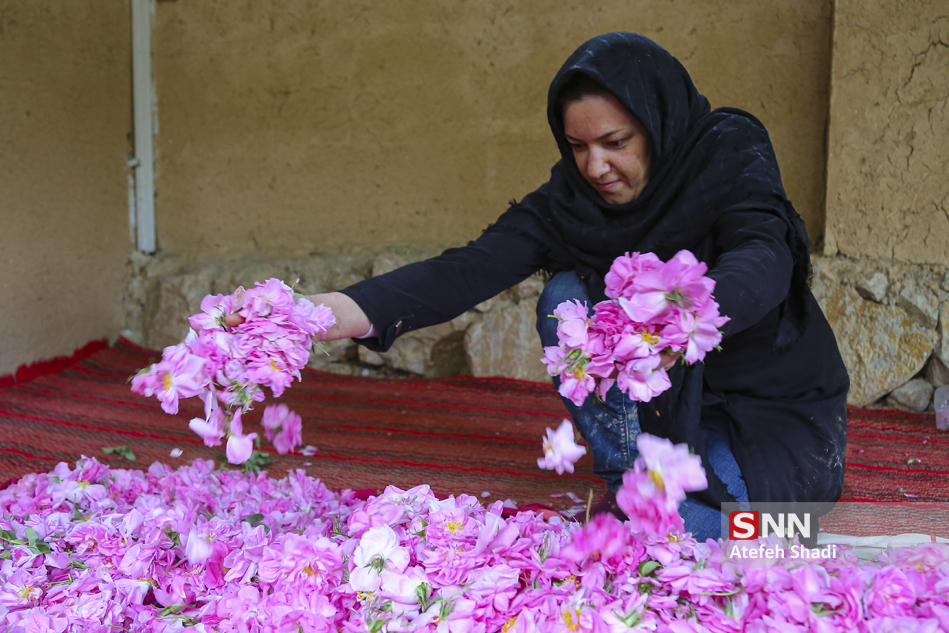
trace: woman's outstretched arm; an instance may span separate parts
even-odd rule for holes
[[[541,268],[545,261],[545,249],[535,240],[499,227],[493,227],[464,247],[449,249],[437,257],[407,265],[384,275],[367,279],[340,291],[354,302],[375,329],[375,336],[361,339],[360,343],[375,351],[386,351],[398,336],[406,332],[449,321],[482,302],[519,283]],[[362,337],[369,324],[360,320],[365,329],[353,336]],[[341,328],[340,332],[358,330],[354,327]]]
[[[317,338],[322,341],[355,338],[374,351],[386,351],[401,333],[449,321],[478,304],[519,283],[542,267],[544,262],[543,247],[530,238],[501,229],[492,229],[463,247],[449,249],[437,257],[407,265],[386,274],[364,280],[340,291],[306,296],[315,305],[323,304],[333,311],[337,321],[327,332]],[[235,313],[226,317],[225,321],[232,326],[242,323],[244,319]],[[372,325],[374,335],[366,338]]]
[[[331,292],[304,296],[315,305],[323,304],[331,309],[336,319],[335,323],[325,334],[315,336],[318,340],[327,341],[353,337],[360,337],[366,334],[370,328],[370,323],[368,318],[359,306],[349,297],[339,292]],[[225,322],[230,326],[235,326],[244,322],[244,318],[236,313],[225,316]]]

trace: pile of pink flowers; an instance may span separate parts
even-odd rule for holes
[[[277,279],[271,279],[250,290],[239,288],[232,295],[207,295],[201,303],[201,313],[189,318],[191,329],[183,343],[164,348],[161,361],[140,372],[132,381],[132,391],[148,396],[156,396],[167,413],[177,414],[179,398],[200,397],[205,405],[205,418],[193,418],[188,425],[210,446],[218,446],[227,436],[226,453],[230,463],[243,463],[252,455],[257,433],[244,434],[241,416],[265,398],[264,388],[270,389],[274,397],[280,396],[306,365],[315,335],[325,332],[336,322],[331,310],[323,305],[315,306],[305,298],[295,297],[292,289]],[[267,436],[280,453],[286,453],[301,443],[301,418],[283,405],[265,408],[262,422]],[[235,314],[243,318],[243,323],[232,327],[226,324],[225,317]]]
[[[361,502],[348,490],[337,495],[299,470],[281,480],[213,468],[212,462],[199,460],[176,471],[155,463],[147,471],[115,470],[88,458],[25,478],[0,493],[0,622],[5,633],[60,632],[261,632],[296,633],[430,631],[440,633],[503,633],[656,631],[660,633],[800,631],[949,631],[949,547],[936,544],[887,552],[880,564],[859,566],[855,560],[808,562],[777,559],[757,568],[734,562],[718,542],[697,543],[669,513],[688,490],[704,485],[701,465],[682,448],[654,438],[640,443],[642,459],[617,498],[635,520],[624,524],[608,513],[583,526],[524,512],[505,517],[500,501],[486,508],[468,495],[438,499],[426,485],[404,491],[389,486],[382,495]],[[637,512],[637,507],[658,509],[659,518],[650,512]]]
[[[712,297],[715,282],[704,275],[708,268],[687,251],[681,251],[665,264],[653,254],[628,253],[616,259],[605,279],[607,300],[594,305],[592,317],[587,306],[575,300],[561,303],[552,315],[558,318],[559,346],[545,347],[545,362],[549,373],[561,379],[560,394],[580,406],[590,393],[596,392],[602,399],[614,384],[635,401],[648,401],[671,386],[661,354],[681,355],[688,364],[700,361],[721,342],[720,327],[730,319],[719,314],[719,307]]]

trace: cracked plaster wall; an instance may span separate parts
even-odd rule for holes
[[[546,180],[557,155],[545,118],[547,84],[572,50],[589,37],[610,30],[636,30],[656,40],[681,59],[714,106],[734,105],[751,111],[769,126],[789,194],[817,239],[823,226],[825,130],[829,81],[832,0],[732,0],[710,4],[702,0],[605,0],[595,3],[488,0],[469,2],[430,0],[282,2],[159,0],[153,37],[158,106],[158,241],[165,252],[217,255],[270,251],[286,254],[322,249],[383,248],[391,245],[428,246],[463,243],[476,236],[505,209],[510,198],[521,198]]]
[[[129,10],[126,0],[70,0],[42,1],[0,0],[0,245],[0,376],[8,374],[24,363],[70,353],[87,342],[116,334],[123,325],[124,262],[133,246],[129,238],[126,163],[129,151],[128,136],[131,128]]]
[[[905,0],[896,2],[836,0],[828,159],[826,255],[840,254],[852,258],[889,258],[919,264],[946,263],[949,247],[949,52],[949,3],[945,0]]]

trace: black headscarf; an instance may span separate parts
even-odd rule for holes
[[[548,120],[563,157],[552,169],[550,180],[504,213],[496,225],[527,235],[543,243],[549,253],[548,270],[577,270],[588,283],[593,301],[602,300],[602,278],[616,257],[626,252],[654,252],[665,262],[681,249],[691,249],[700,259],[709,257],[701,249],[721,215],[730,210],[752,209],[772,212],[788,224],[788,241],[795,263],[789,297],[782,307],[782,318],[775,342],[776,351],[785,349],[798,338],[806,325],[806,290],[809,273],[808,241],[802,221],[786,198],[774,152],[766,129],[753,115],[730,107],[711,111],[707,99],[697,91],[686,69],[669,52],[639,34],[614,32],[589,39],[568,58],[552,82],[548,95]],[[580,72],[610,92],[645,128],[652,148],[649,181],[639,197],[625,204],[611,205],[581,176],[566,138],[558,95],[565,84]]]

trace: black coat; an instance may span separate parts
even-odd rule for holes
[[[704,362],[685,369],[680,362],[669,372],[674,386],[652,402],[639,404],[643,431],[689,443],[703,455],[698,432],[704,407],[715,407],[731,418],[731,445],[753,501],[837,501],[842,491],[846,434],[846,395],[850,384],[833,333],[809,290],[809,323],[800,338],[784,353],[775,353],[774,335],[791,276],[791,256],[784,239],[785,225],[769,214],[750,211],[724,215],[715,232],[692,249],[710,266],[708,275],[717,281],[715,295],[722,313],[732,318],[723,327],[721,350],[710,352]],[[447,321],[518,283],[546,265],[546,250],[539,242],[496,225],[468,245],[358,283],[341,291],[355,300],[375,326],[377,336],[357,341],[374,351],[385,352],[402,333]],[[724,490],[711,488],[701,499],[713,503],[730,500]]]
[[[729,417],[732,447],[753,501],[836,501],[842,491],[848,380],[834,337],[807,284],[810,267],[806,230],[785,194],[770,139],[762,123],[748,113],[732,109],[712,110],[680,63],[654,42],[632,33],[609,33],[587,41],[568,59],[552,82],[548,96],[548,120],[563,157],[552,169],[550,180],[510,208],[474,243],[343,290],[362,307],[380,334],[375,341],[360,341],[375,350],[386,350],[400,333],[449,320],[543,268],[549,271],[575,270],[586,283],[593,301],[605,299],[603,277],[616,257],[628,252],[654,252],[664,261],[686,248],[709,266],[721,312],[732,319],[723,327],[722,349],[689,368],[678,363],[670,373],[673,388],[640,408],[642,430],[687,444],[708,464],[701,428],[703,416]],[[648,181],[638,198],[619,205],[609,204],[581,175],[564,134],[559,94],[580,73],[607,91],[640,122],[649,137],[651,160]],[[707,468],[710,489],[696,496],[709,503],[731,500],[721,481]]]

